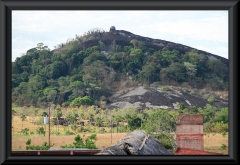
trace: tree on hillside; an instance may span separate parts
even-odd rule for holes
[[[77,106],[78,108],[82,105],[91,105],[95,102],[94,101],[91,97],[87,96],[83,96],[85,97],[79,97],[74,99],[70,104],[72,106]]]
[[[131,40],[130,43],[132,43],[134,45],[134,49],[142,48],[140,47],[144,44],[142,42],[135,39]]]
[[[196,74],[196,70],[197,70],[195,65],[192,64],[188,62],[184,62],[184,66],[186,67],[186,74],[189,78],[189,82],[192,83],[192,80],[195,78]]]

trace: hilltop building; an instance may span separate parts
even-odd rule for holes
[[[116,30],[115,26],[111,26],[110,28],[110,32],[115,31]]]

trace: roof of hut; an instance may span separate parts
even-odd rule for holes
[[[145,132],[141,130],[136,130],[128,134],[118,141],[112,146],[109,147],[102,150],[98,153],[95,155],[173,155],[173,153],[165,148],[157,139],[153,138],[150,136]]]

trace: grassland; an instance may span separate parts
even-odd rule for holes
[[[22,122],[21,118],[18,116],[14,116],[13,121],[13,125],[12,146],[12,150],[25,150],[26,148],[26,144],[27,139],[31,138],[32,142],[32,144],[37,145],[41,145],[44,141],[48,142],[48,125],[36,125],[32,124],[33,119],[31,117],[27,117],[25,121]],[[204,150],[208,152],[213,152],[220,153],[226,155],[228,154],[228,134],[224,136],[220,134],[207,134],[209,135],[204,135]],[[98,149],[102,149],[112,145],[120,139],[126,135],[126,133],[106,133],[102,134],[98,133],[97,136],[96,145]],[[56,136],[58,135],[51,134],[51,143],[55,143],[54,144],[53,148],[60,148],[61,145],[70,144],[72,144],[74,140],[75,135],[65,135],[64,126],[59,126],[59,129],[60,135]],[[46,135],[40,135],[36,134],[36,129],[43,126],[43,127],[46,127]],[[29,128],[29,133],[32,132],[35,134],[24,135],[20,134],[22,128]],[[87,137],[87,136],[91,134],[90,132],[85,132],[83,133],[79,133],[83,139]],[[51,126],[51,130],[55,130],[57,126]],[[225,149],[221,148],[222,144],[224,144],[227,146]]]

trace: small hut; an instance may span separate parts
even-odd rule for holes
[[[115,26],[111,26],[110,28],[110,32],[115,31],[116,30]]]
[[[117,142],[112,146],[109,147],[102,150],[98,153],[95,155],[173,155],[173,153],[165,148],[157,139],[151,137],[145,132],[141,130],[136,130],[128,134]]]

